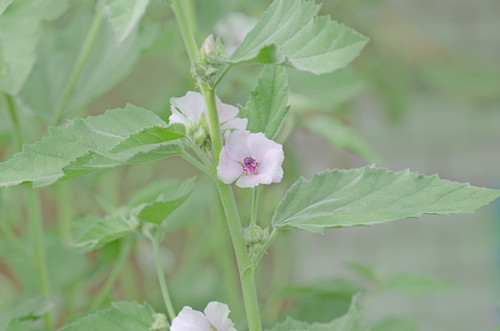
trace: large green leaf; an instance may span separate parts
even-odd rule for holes
[[[349,309],[346,314],[327,323],[319,323],[307,324],[309,323],[295,320],[289,317],[283,322],[276,325],[267,331],[291,331],[289,330],[298,331],[367,331],[368,327],[359,325],[359,322],[361,313],[358,306],[358,302],[360,297],[359,294],[352,298],[352,301]]]
[[[62,328],[60,331],[86,331],[90,330],[97,331],[149,331],[155,320],[153,316],[155,313],[153,309],[147,304],[141,304],[134,302],[114,302],[111,307],[103,310],[101,310],[78,319]]]
[[[178,127],[174,127],[172,135],[164,135],[166,142],[157,144],[150,144],[150,140],[146,138],[143,140],[146,145],[139,146],[117,153],[110,152],[115,146],[133,136],[135,141],[142,141],[137,133],[143,131],[148,135],[146,128],[159,127],[164,131],[168,131],[167,124],[152,112],[132,105],[127,105],[126,108],[109,109],[105,114],[84,119],[76,119],[70,122],[66,126],[51,128],[49,135],[39,142],[32,145],[26,145],[20,153],[15,154],[13,158],[0,164],[0,186],[12,186],[31,181],[35,187],[51,184],[58,180],[72,177],[104,167],[115,166],[162,158],[178,153],[183,150],[179,146],[173,145],[170,141],[179,137]]]
[[[287,74],[286,69],[282,66],[269,65],[265,66],[251,95],[245,107],[241,109],[242,115],[248,119],[247,129],[252,132],[264,132],[269,139],[274,139],[280,130],[289,109],[287,105],[288,95],[289,89],[287,79]]]
[[[0,2],[0,13],[4,11],[0,17],[0,91],[14,95],[18,93],[26,80],[36,60],[36,48],[39,41],[43,35],[43,30],[41,27],[43,21],[54,20],[66,10],[68,4],[67,0],[32,0],[28,1],[17,1],[11,4],[9,0]]]
[[[140,20],[144,13],[149,2],[149,0],[107,0],[106,6],[108,9],[108,18],[111,24],[117,40],[119,44],[131,33]]]
[[[356,57],[367,42],[367,38],[349,28],[332,20],[326,16],[317,16],[320,6],[311,1],[303,0],[275,0],[264,14],[259,22],[248,34],[232,55],[230,61],[234,63],[286,63],[300,70],[307,71],[318,74],[327,73],[345,66]]]
[[[446,215],[452,213],[470,213],[500,196],[500,190],[481,188],[441,179],[436,175],[429,177],[407,170],[396,173],[382,168],[365,167],[360,169],[342,170],[328,170],[316,175],[310,180],[301,178],[290,188],[278,207],[272,219],[273,225],[278,228],[296,228],[320,233],[325,228],[357,226],[375,224],[410,217],[418,217],[424,214],[435,214]]]
[[[324,138],[335,147],[348,150],[363,157],[370,162],[380,162],[380,158],[369,146],[363,139],[350,128],[341,122],[331,117],[323,116],[316,116],[306,120],[304,123],[306,127]]]
[[[40,44],[37,62],[25,85],[19,94],[21,104],[26,110],[42,117],[49,123],[53,122],[54,112],[57,108],[87,34],[94,15],[79,7],[75,15],[69,20],[64,21],[62,26],[53,26],[48,30],[47,35]],[[122,80],[129,74],[140,55],[142,50],[152,44],[157,32],[156,27],[148,26],[138,32],[136,28],[118,45],[110,25],[107,21],[103,21],[102,25],[92,46],[90,53],[68,102],[63,111],[66,116],[81,109],[95,98],[105,93]]]

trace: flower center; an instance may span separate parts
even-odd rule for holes
[[[245,172],[248,174],[252,173],[252,174],[256,172],[257,168],[259,165],[257,161],[251,157],[245,157],[243,161],[242,167],[244,172]]]

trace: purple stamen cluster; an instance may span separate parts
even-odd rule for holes
[[[259,165],[257,161],[251,157],[245,157],[243,161],[242,168],[243,166],[243,171],[247,173],[248,174],[252,174],[256,172],[257,170],[258,165]]]

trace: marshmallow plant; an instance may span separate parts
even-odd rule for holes
[[[167,187],[148,199],[141,198],[127,207],[110,213],[107,217],[91,221],[74,237],[73,244],[83,249],[95,249],[122,238],[125,245],[114,269],[102,291],[109,292],[133,246],[133,234],[143,235],[151,241],[149,255],[154,256],[158,285],[164,305],[155,311],[149,304],[129,301],[115,302],[105,309],[96,311],[106,294],[98,294],[89,314],[66,325],[61,330],[144,331],[148,330],[203,331],[263,330],[261,306],[256,278],[259,264],[277,237],[285,231],[298,230],[321,233],[323,229],[370,225],[428,214],[470,213],[500,196],[500,191],[457,183],[408,171],[395,172],[374,166],[356,169],[326,170],[308,179],[302,177],[292,184],[277,205],[271,218],[258,217],[258,205],[268,186],[281,182],[288,176],[282,165],[286,162],[286,134],[279,135],[289,113],[287,69],[291,68],[319,75],[332,72],[349,64],[360,52],[368,41],[366,37],[328,17],[318,15],[321,6],[310,0],[274,0],[258,22],[247,22],[227,49],[218,36],[209,35],[204,42],[198,43],[189,0],[166,0],[174,15],[191,64],[190,72],[195,82],[191,90],[170,99],[171,114],[167,122],[144,108],[128,104],[124,108],[108,110],[101,115],[68,121],[60,127],[62,116],[83,101],[74,98],[76,86],[82,91],[91,86],[76,85],[88,59],[88,52],[103,19],[107,19],[118,45],[127,45],[129,38],[136,37],[136,26],[149,1],[101,1],[87,38],[55,107],[53,126],[46,137],[34,144],[24,145],[21,151],[0,164],[0,186],[5,187],[29,183],[26,191],[33,238],[33,253],[26,253],[34,262],[40,292],[49,303],[55,299],[50,291],[37,188],[100,170],[176,156],[184,159],[211,179],[224,210],[224,216],[239,278],[238,289],[231,307],[215,298],[207,301],[203,312],[172,301],[184,295],[169,286],[164,276],[161,241],[179,209],[197,188],[194,177]],[[245,106],[238,108],[216,96],[217,88],[231,69],[248,64],[262,65],[262,72]],[[7,68],[20,71],[14,76],[0,76],[0,84],[17,133],[16,100],[26,100],[18,104],[36,108],[36,104],[18,94],[35,59],[27,56],[16,62],[9,52],[15,46],[6,42]],[[289,318],[267,330],[368,330],[360,321],[359,295],[354,295],[347,313],[326,323],[308,323]],[[55,327],[51,305],[33,308],[31,304],[21,312],[17,311],[2,319],[8,330],[27,330],[31,319],[43,316],[47,330]],[[0,8],[13,17],[24,10],[36,10],[20,2],[7,1]],[[250,215],[245,215],[239,209],[246,202],[235,198],[235,190],[251,191]],[[235,326],[229,311],[244,311],[243,324]],[[41,20],[53,19],[59,14],[50,10]],[[40,22],[33,22],[32,36]],[[233,17],[228,25],[237,26]],[[224,30],[223,23],[216,28]]]

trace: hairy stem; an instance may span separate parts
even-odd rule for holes
[[[154,238],[152,241],[156,263],[158,280],[159,282],[163,299],[170,321],[174,319],[176,315],[172,302],[169,295],[164,274],[163,269],[160,258],[159,243],[158,239]]]
[[[47,265],[46,250],[43,223],[38,192],[33,188],[27,186],[27,194],[26,198],[28,211],[28,216],[30,221],[30,225],[32,233],[33,251],[33,260],[38,281],[38,285],[40,292],[50,299],[51,295],[50,288],[48,280]],[[44,317],[46,327],[52,328],[52,319],[51,314],[49,311]]]
[[[68,81],[56,107],[53,125],[59,125],[63,117],[64,112],[76,85],[82,71],[86,63],[96,37],[101,25],[103,19],[105,7],[105,0],[101,0],[96,14],[87,35],[83,46],[79,54]]]
[[[252,193],[252,198],[251,215],[250,226],[255,226],[257,223],[258,202],[258,199],[260,190],[258,186],[256,187],[254,187]]]
[[[196,55],[198,51],[196,41],[193,33],[191,29],[182,0],[170,0],[169,2],[176,17],[181,34],[185,43],[186,48],[192,65],[196,59]]]
[[[105,299],[110,293],[113,287],[121,273],[124,267],[125,263],[129,257],[132,249],[133,243],[133,239],[127,238],[124,242],[120,248],[120,252],[116,262],[105,284],[99,293],[99,294],[90,305],[90,309],[93,310],[100,307],[102,303]]]

